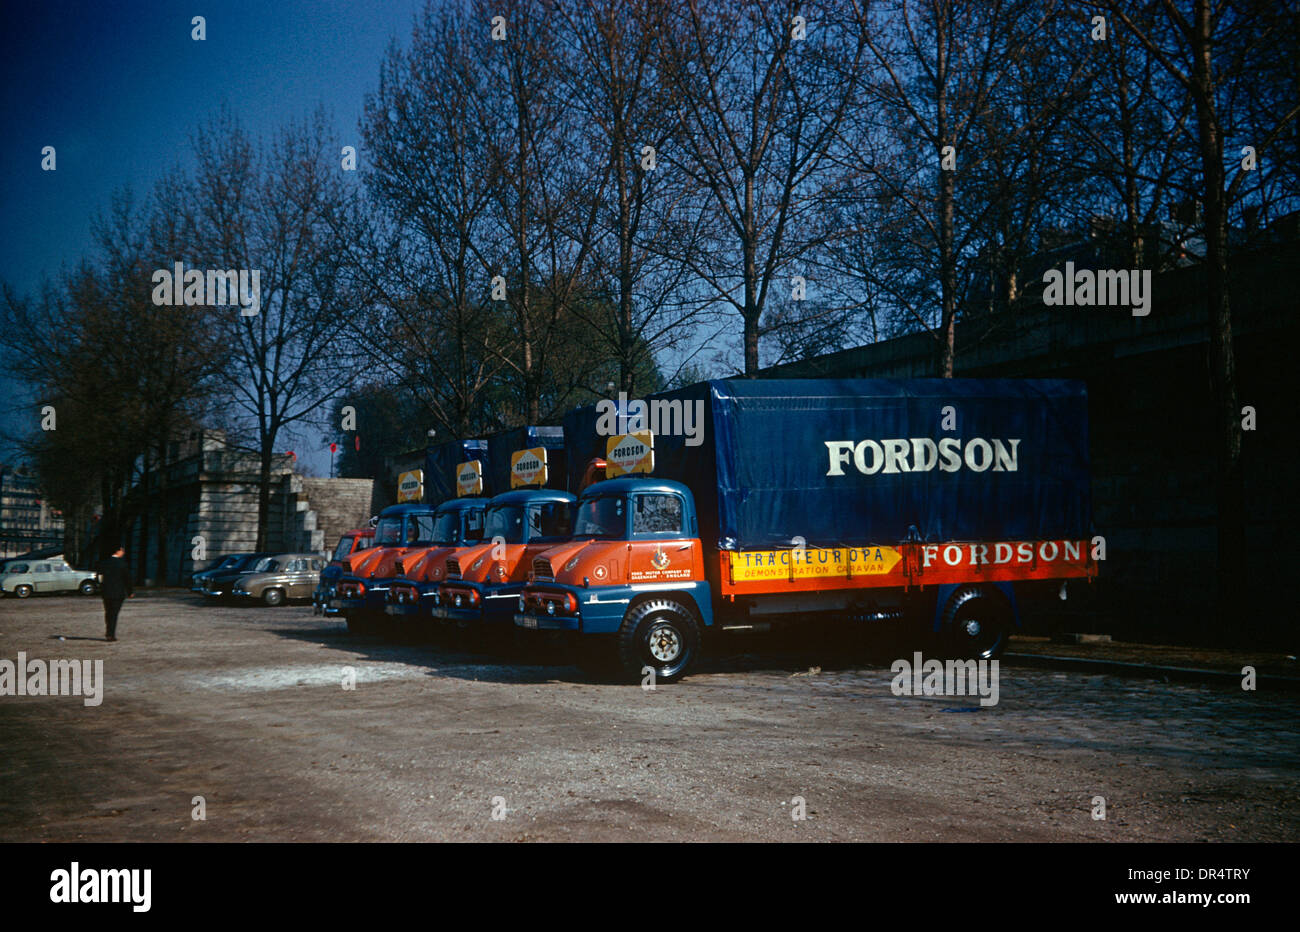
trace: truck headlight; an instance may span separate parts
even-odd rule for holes
[[[518,609],[520,613],[524,613],[526,610],[526,602],[525,598],[521,595],[518,602]]]
[[[556,607],[554,600],[547,600],[547,615],[554,616]]]

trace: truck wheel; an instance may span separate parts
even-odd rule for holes
[[[276,588],[272,588],[264,591],[262,600],[267,607],[275,607],[281,605],[285,600],[285,595],[283,590]]]
[[[950,598],[942,615],[940,629],[947,651],[961,659],[996,659],[1004,651],[1011,632],[1011,622],[1009,606],[1000,592],[976,585],[959,588]]]
[[[19,585],[15,590],[15,594],[18,598],[23,599],[30,597],[33,593],[32,587],[29,585]]]
[[[672,682],[681,678],[693,663],[699,651],[700,631],[693,613],[679,602],[666,599],[652,599],[635,606],[625,617],[617,635],[617,652],[621,667],[628,676],[639,679],[647,666],[654,670],[657,682]]]

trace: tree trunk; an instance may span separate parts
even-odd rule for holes
[[[1215,105],[1212,64],[1212,44],[1213,16],[1209,0],[1196,0],[1193,34],[1193,79],[1204,186],[1209,363],[1217,453],[1217,579],[1218,623],[1223,624],[1231,619],[1230,595],[1245,584],[1242,575],[1245,565],[1245,511],[1241,453],[1241,427],[1235,381],[1235,363],[1228,283],[1225,183],[1223,161],[1223,142]]]
[[[956,294],[956,274],[954,249],[955,169],[947,170],[941,164],[939,174],[939,243],[942,310],[938,375],[943,378],[952,378],[954,373]],[[936,18],[936,133],[940,150],[938,154],[941,159],[943,147],[950,145],[946,93],[946,22],[942,13]]]
[[[270,481],[273,453],[268,442],[264,442],[261,449],[259,467],[258,506],[257,531],[255,550],[259,552],[268,550],[269,514],[271,491]]]

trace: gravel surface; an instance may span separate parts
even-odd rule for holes
[[[654,691],[589,679],[549,647],[519,658],[507,647],[470,650],[446,643],[401,645],[347,636],[340,620],[314,618],[309,607],[217,607],[189,594],[168,591],[135,598],[123,610],[118,643],[103,642],[100,602],[71,596],[0,600],[0,659],[103,659],[103,703],[91,707],[76,696],[0,696],[0,841],[221,840],[309,841],[404,840],[1300,841],[1300,699],[1298,695],[1002,666],[998,705],[982,708],[975,697],[895,697],[889,663],[911,650],[879,643],[863,650],[841,635],[722,642],[694,676]],[[1094,796],[1105,798],[1105,820],[1094,819]],[[206,819],[192,818],[200,795]]]

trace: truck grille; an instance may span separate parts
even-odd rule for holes
[[[460,578],[461,572],[459,560],[455,558],[449,558],[446,562],[447,578]]]
[[[554,579],[554,574],[549,560],[542,557],[537,557],[533,563],[533,568],[534,576],[539,579]]]

